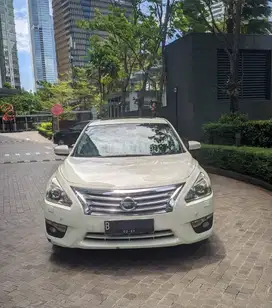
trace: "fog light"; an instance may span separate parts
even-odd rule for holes
[[[67,230],[67,226],[54,222],[47,220],[45,220],[46,226],[46,230],[49,235],[58,238],[63,238]]]
[[[207,216],[191,222],[191,224],[195,232],[199,234],[204,232],[210,230],[213,224],[213,214]]]

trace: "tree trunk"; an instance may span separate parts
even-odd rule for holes
[[[162,32],[163,33],[162,40],[162,67],[160,79],[159,92],[158,103],[158,107],[161,107],[162,105],[162,101],[163,93],[165,88],[166,82],[166,58],[165,60],[166,52],[166,47],[167,35],[170,17],[172,10],[172,5],[174,4],[171,4],[170,0],[167,0],[166,5],[166,9],[164,22],[162,26],[163,27]]]
[[[232,34],[234,33],[234,12],[235,0],[230,0],[228,1],[227,12],[226,25],[227,29],[227,33]]]
[[[121,100],[121,115],[123,118],[124,114],[124,110],[126,105],[126,89],[122,89]]]
[[[138,99],[138,112],[140,118],[143,114],[143,110],[145,97],[146,89],[148,78],[148,73],[146,73],[145,72],[144,77],[142,88],[140,92],[140,97]]]
[[[244,0],[237,0],[237,1],[234,6],[233,15],[233,20],[235,20],[234,26],[233,41],[233,46],[232,51],[230,57],[230,78],[228,86],[228,88],[230,99],[230,110],[232,113],[240,111],[239,110],[239,94],[240,90],[239,71],[239,53],[240,33],[241,21],[242,5],[242,1]]]

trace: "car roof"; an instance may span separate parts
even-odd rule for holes
[[[168,124],[168,122],[166,119],[157,117],[150,118],[146,117],[141,117],[137,118],[124,118],[110,119],[100,120],[96,120],[90,123],[89,126],[105,125],[122,124],[144,124],[148,123],[152,124]]]

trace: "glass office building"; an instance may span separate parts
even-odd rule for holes
[[[94,18],[96,8],[103,14],[109,14],[109,6],[115,2],[112,0],[53,0],[54,29],[55,35],[56,48],[58,72],[61,75],[71,72],[72,68],[78,66],[84,66],[88,61],[88,49],[90,45],[89,38],[92,33],[86,30],[77,27],[77,22],[84,19],[89,20]],[[114,3],[126,9],[127,14],[131,14],[132,7],[131,0],[119,0]],[[103,32],[95,32],[99,35],[104,36],[107,34]]]
[[[20,88],[20,79],[18,59],[17,51],[17,47],[15,27],[13,0],[0,0],[0,66],[1,70],[0,79],[0,88],[2,88],[5,83],[9,83],[12,87],[16,88]]]
[[[32,52],[33,64],[35,83],[36,87],[39,87],[38,83],[42,81],[53,83],[57,82],[57,69],[55,52],[55,47],[52,15],[50,13],[49,0],[28,0],[29,14],[29,21],[31,37]]]

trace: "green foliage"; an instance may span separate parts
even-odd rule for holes
[[[71,81],[72,80],[68,79],[67,80],[63,80],[59,81],[55,84],[51,84],[47,82],[41,82],[40,84],[42,87],[38,90],[37,94],[44,110],[50,110],[53,105],[57,104],[61,104],[65,110],[70,110],[70,103],[74,98],[75,100],[74,91],[71,85]]]
[[[183,0],[185,1],[180,1],[179,5],[180,7],[178,11],[176,11],[176,19],[175,24],[176,28],[184,34],[185,33],[196,32],[206,32],[210,30],[208,26],[205,21],[209,18],[209,13],[203,2],[202,2],[198,0]],[[184,19],[185,21],[186,26],[184,28],[184,23],[179,24],[180,17],[181,16],[183,21]]]
[[[271,22],[269,20],[272,12],[271,5],[271,0],[246,0],[243,8],[242,17],[242,22],[241,29],[242,33],[249,34],[270,34],[272,30]]]
[[[3,87],[8,89],[12,89],[12,86],[9,82],[5,82],[3,85]]]
[[[113,91],[120,74],[120,50],[122,47],[113,43],[110,39],[103,39],[95,35],[91,37],[90,42],[89,54],[90,60],[86,67],[85,74],[85,80],[92,88],[93,93],[96,92],[99,97],[102,103],[104,99],[109,92]]]
[[[46,130],[52,131],[52,122],[43,122],[41,123],[40,123],[38,127],[42,128]]]
[[[221,21],[217,20],[212,21],[210,18],[211,6],[222,1],[220,0],[185,0],[180,2],[182,2],[184,14],[188,22],[188,31],[184,32],[205,32],[213,30],[213,32],[218,32],[214,24],[215,22],[220,31],[225,32],[233,33],[234,24],[233,19],[235,17],[228,13],[228,8],[235,4],[235,0],[223,0],[226,12],[225,17]],[[270,0],[245,0],[243,4],[241,18],[241,33],[246,34],[268,34],[272,31],[271,23],[268,21],[271,14]]]
[[[271,148],[272,146],[272,120],[259,120],[257,121],[235,122],[230,124],[220,123],[209,123],[204,125],[203,127],[205,135],[205,141],[211,144],[234,145],[235,143],[235,134],[240,132],[241,136],[241,145]]]
[[[143,72],[143,78],[134,86],[141,90],[141,97],[138,103],[140,109],[147,86],[148,81],[155,89],[158,84],[160,92],[164,88],[165,78],[164,53],[167,38],[172,37],[175,32],[174,22],[175,16],[174,12],[179,1],[175,0],[160,1],[154,0],[147,0],[144,4],[148,9],[142,12],[140,4],[144,1],[133,1],[133,11],[131,15],[127,17],[124,10],[113,5],[109,10],[109,14],[103,16],[98,10],[94,19],[90,21],[80,21],[77,26],[94,31],[102,31],[107,32],[108,36],[106,39],[100,42],[100,45],[90,44],[96,47],[90,49],[90,56],[91,70],[94,66],[98,71],[98,77],[102,77],[106,71],[106,78],[99,78],[100,93],[104,90],[105,83],[115,87],[124,94],[131,86],[130,81],[132,73],[139,70]],[[160,66],[159,72],[156,76],[152,75],[151,70],[153,66]]]
[[[237,112],[237,113],[224,114],[219,118],[218,123],[224,124],[228,124],[241,123],[248,121],[248,115],[246,114],[241,113]]]
[[[39,124],[38,124],[36,129],[37,129],[40,134],[45,137],[51,139],[53,135],[52,128],[52,123],[50,122],[43,122]]]
[[[201,149],[195,156],[199,163],[205,166],[211,166],[232,171],[250,176],[267,182],[272,184],[272,149],[268,149],[252,147],[237,147],[231,146],[213,145],[209,145],[203,144]]]
[[[0,99],[0,105],[6,103],[11,104],[13,105],[17,115],[26,114],[32,114],[36,112],[38,112],[42,110],[42,106],[37,95],[30,92],[24,91],[23,90],[12,96],[10,96],[4,97]]]

